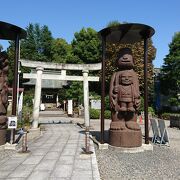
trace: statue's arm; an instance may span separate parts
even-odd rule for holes
[[[134,96],[135,100],[135,104],[137,111],[140,107],[140,103],[141,103],[140,97],[139,84],[138,76],[134,71],[134,81],[133,85],[134,83],[135,92]]]
[[[111,78],[110,85],[109,95],[110,105],[111,109],[115,109],[116,98],[117,96],[114,92],[116,84],[116,73],[114,73]]]

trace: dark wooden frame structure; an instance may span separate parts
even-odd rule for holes
[[[147,25],[143,24],[132,23],[128,23],[126,24],[122,24],[117,26],[105,28],[98,32],[102,41],[102,77],[101,92],[102,90],[101,99],[101,142],[103,145],[104,141],[104,121],[105,101],[105,70],[106,50],[106,43],[119,43],[126,44],[124,43],[131,44],[141,41],[144,41],[144,106],[145,126],[145,144],[149,144],[148,115],[148,90],[147,77],[148,73],[147,66],[148,62],[147,58],[148,54],[148,39],[152,37],[154,35],[155,31],[153,28]]]
[[[15,41],[15,51],[14,68],[14,73],[13,90],[13,94],[12,111],[12,115],[16,116],[17,100],[17,92],[18,74],[18,69],[19,51],[19,43],[20,39],[25,39],[27,35],[26,31],[23,29],[15,25],[0,21],[0,39],[7,40],[11,40]],[[13,143],[14,141],[14,135],[13,137]]]

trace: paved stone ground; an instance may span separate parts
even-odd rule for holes
[[[130,179],[128,180],[135,179],[143,179],[147,180],[154,179],[171,179],[180,179],[180,168],[179,170],[180,164],[180,130],[176,128],[169,128],[169,121],[166,121],[166,125],[169,136],[170,142],[170,147],[165,146],[153,145],[154,151],[147,151],[139,153],[132,153],[134,154],[120,152],[117,150],[107,149],[109,150],[99,150],[97,146],[95,146],[96,154],[100,176],[102,180],[118,180],[125,179],[123,180]],[[91,126],[90,130],[92,135],[96,136],[99,141],[100,137],[100,120],[91,120]],[[109,141],[108,140],[108,130],[110,126],[110,120],[105,120],[105,142]],[[83,123],[83,119],[73,118],[71,122],[78,123],[76,122]],[[141,124],[142,132],[144,135],[144,124]],[[152,137],[152,130],[150,126],[149,136]]]
[[[73,124],[67,124],[47,124],[43,125],[45,130],[42,136],[34,141],[29,146],[30,153],[19,153],[15,152],[5,158],[0,159],[0,179],[6,180],[10,179],[17,180],[23,179],[34,180],[52,180],[59,179],[66,180],[64,179],[81,180],[91,180],[100,179],[97,164],[95,153],[88,155],[82,154],[83,151],[82,148],[85,147],[85,136],[81,128]],[[90,150],[95,152],[94,147],[92,141],[91,142]]]

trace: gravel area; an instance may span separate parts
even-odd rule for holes
[[[117,150],[98,150],[96,147],[96,153],[100,175],[102,180],[109,180],[130,179],[146,179],[150,180],[155,179],[180,179],[180,152],[177,151],[173,149],[171,149],[167,147],[159,146],[155,145],[153,151],[147,151],[139,153],[122,153]]]
[[[98,166],[100,174],[102,180],[129,180],[133,179],[142,180],[140,179],[149,180],[157,180],[161,179],[174,180],[180,180],[180,130],[176,128],[169,128],[169,121],[166,121],[166,126],[169,137],[170,143],[170,147],[162,145],[162,146],[157,145],[153,145],[153,151],[147,151],[136,153],[123,153],[116,149],[101,150],[95,145],[97,161],[98,161]],[[96,121],[90,121],[93,128],[91,134],[95,136],[99,141],[99,134],[97,133],[100,128],[100,123]],[[105,142],[109,142],[106,141],[108,134],[109,125],[111,121],[105,121]],[[144,134],[144,124],[141,124],[142,133]],[[152,131],[151,126],[149,132],[150,137],[152,137]]]
[[[153,143],[153,151],[147,151],[136,153],[122,153],[116,149],[100,150],[96,146],[96,153],[100,175],[102,180],[119,180],[123,179],[127,180],[136,179],[141,180],[139,179],[150,180],[164,179],[171,180],[180,180],[180,130],[176,128],[169,128],[169,123],[167,120],[166,124],[167,130],[169,137],[170,143],[170,147],[164,145],[160,146]],[[144,125],[141,125],[142,131],[144,133]],[[150,127],[150,137],[152,137],[152,130]]]

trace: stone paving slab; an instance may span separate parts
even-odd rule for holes
[[[47,124],[42,126],[44,126],[45,130],[40,137],[31,142],[28,146],[29,153],[21,153],[14,151],[13,155],[5,160],[0,158],[0,179],[7,180],[9,179],[14,180],[19,180],[23,179],[32,180],[54,180],[58,179],[81,180],[100,180],[100,178],[95,153],[90,155],[82,154],[83,150],[82,150],[85,146],[85,136],[82,129],[74,124]],[[90,150],[95,152],[94,146],[92,141],[90,141]]]

